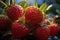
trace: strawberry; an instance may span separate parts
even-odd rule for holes
[[[10,27],[11,22],[9,18],[5,17],[4,15],[0,15],[0,29],[8,29],[6,28]]]
[[[12,25],[11,31],[14,38],[21,38],[25,36],[29,33],[29,28],[26,28],[28,27],[23,24],[24,23],[18,22],[13,22]]]
[[[30,7],[27,7],[25,17],[26,21],[28,21],[28,25],[32,27],[34,26],[32,25],[35,25],[39,23],[41,23],[41,22],[43,18],[43,16],[41,12],[36,8],[32,6],[28,6]]]
[[[60,26],[59,28],[59,36],[60,34]]]
[[[40,40],[47,40],[50,34],[50,30],[46,27],[40,27],[36,28],[36,29],[34,33],[36,38]]]
[[[58,34],[59,30],[59,28],[57,24],[50,24],[49,27],[50,32],[51,36],[54,36]]]
[[[19,5],[16,4],[11,6],[7,9],[6,13],[7,11],[7,15],[10,19],[15,20],[16,20],[23,15],[23,8]]]

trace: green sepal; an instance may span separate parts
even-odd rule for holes
[[[36,2],[34,2],[33,6],[35,6],[38,10],[38,3]]]
[[[29,6],[27,1],[22,1],[17,4],[21,5],[24,9],[24,10]]]
[[[40,6],[39,11],[45,12],[47,7],[48,7],[48,4],[44,3]]]
[[[10,0],[8,0],[7,4],[8,3],[9,6],[10,4]]]
[[[16,0],[12,0],[12,4],[16,4]]]
[[[24,15],[17,20],[18,21],[19,21],[23,23],[24,25],[25,23],[25,19],[24,21],[25,14],[22,14]]]
[[[6,3],[5,3],[2,1],[0,1],[0,8],[4,9],[5,8],[7,7]]]

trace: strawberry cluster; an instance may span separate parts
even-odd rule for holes
[[[36,38],[36,40],[48,40],[49,36],[55,36],[55,35],[58,35],[59,32],[59,28],[57,24],[51,24],[47,26],[45,25],[46,23],[44,24],[43,22],[46,22],[44,21],[43,13],[37,9],[36,7],[33,6],[28,6],[25,11],[24,10],[22,6],[15,4],[10,6],[10,7],[7,9],[6,13],[7,13],[7,17],[0,16],[0,30],[4,30],[5,29],[5,30],[9,28],[11,32],[11,34],[12,34],[13,38],[20,39],[23,38],[29,35],[33,35]],[[47,21],[46,21],[47,22]],[[33,40],[34,40],[34,39]]]

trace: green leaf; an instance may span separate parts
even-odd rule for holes
[[[39,11],[45,12],[47,7],[48,7],[48,4],[44,3],[40,6]]]
[[[38,3],[36,2],[34,2],[33,7],[34,5],[37,9],[38,7]]]
[[[29,6],[27,1],[23,1],[17,4],[21,5],[24,9],[24,10],[27,9],[25,8]]]

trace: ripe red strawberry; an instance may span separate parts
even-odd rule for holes
[[[60,34],[60,26],[59,28],[59,36]]]
[[[60,33],[60,26],[59,28],[59,35]]]
[[[23,15],[23,8],[19,5],[16,4],[11,6],[7,9],[7,15],[10,19],[15,20],[16,20]]]
[[[41,12],[36,8],[32,6],[28,6],[30,7],[27,7],[25,17],[26,21],[28,21],[28,25],[31,26],[35,25],[39,23],[41,23],[41,22],[43,18],[43,16]]]
[[[37,39],[42,40],[47,40],[50,34],[50,30],[46,27],[38,27],[35,31],[34,35],[35,33],[35,37],[37,37]]]
[[[10,27],[11,22],[9,18],[5,17],[4,15],[0,15],[0,29],[8,29],[6,28]]]
[[[53,37],[54,36],[58,34],[59,30],[59,28],[57,24],[51,24],[50,26],[49,24],[50,33]]]
[[[28,28],[23,24],[20,22],[13,22],[11,31],[14,38],[21,38],[25,36],[29,33],[29,28]]]

